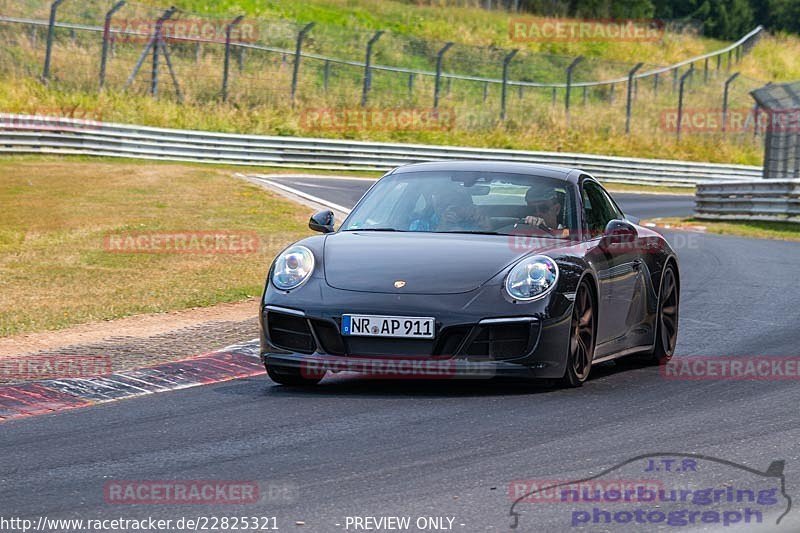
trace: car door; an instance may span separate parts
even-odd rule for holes
[[[612,220],[625,218],[603,188],[594,179],[585,179],[582,184],[582,199],[585,224],[589,235],[590,247],[587,254],[587,258],[597,271],[599,290],[597,344],[595,354],[596,358],[627,348],[625,338],[629,328],[628,319],[636,286],[638,273],[641,264],[636,251],[638,247],[630,244],[614,244],[604,248],[600,248],[600,242],[607,224]]]

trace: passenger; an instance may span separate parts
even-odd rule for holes
[[[453,189],[434,193],[432,200],[433,208],[428,216],[423,217],[413,220],[409,225],[409,231],[486,231],[490,224],[487,218],[480,215],[469,194],[465,191],[457,189]]]

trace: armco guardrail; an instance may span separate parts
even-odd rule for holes
[[[495,159],[574,167],[580,168],[605,181],[685,187],[710,181],[754,179],[761,178],[761,167],[616,157],[570,153],[559,153],[460,147],[349,141],[341,140],[231,134],[158,128],[26,115],[0,114],[0,153],[85,155],[256,166],[350,170],[385,171],[397,166],[414,162],[452,159],[485,160]]]
[[[800,222],[800,180],[760,180],[756,181],[744,181],[697,184],[695,213],[698,218],[706,219],[737,220],[766,220]]]

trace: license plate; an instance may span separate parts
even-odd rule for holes
[[[364,315],[342,315],[341,334],[347,336],[365,336],[407,338],[433,338],[435,330],[435,319],[427,317],[408,317]]]

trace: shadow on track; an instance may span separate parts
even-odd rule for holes
[[[547,394],[580,394],[582,389],[563,389],[553,380],[528,380],[509,378],[475,379],[380,379],[364,377],[354,373],[328,375],[319,385],[305,388],[289,387],[274,383],[264,376],[248,379],[235,385],[218,387],[214,390],[219,393],[266,397],[270,396],[316,398],[355,396],[369,398],[435,397],[442,398],[507,396]],[[590,389],[593,383],[621,374],[638,370],[658,371],[645,362],[633,356],[595,366],[585,387]],[[637,379],[645,377],[638,372]]]

